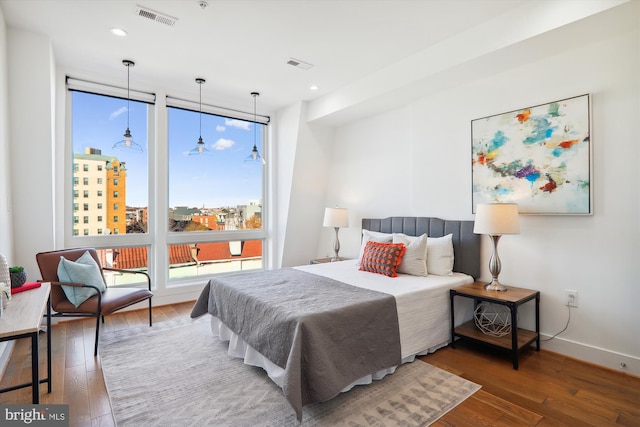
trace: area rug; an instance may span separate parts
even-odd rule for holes
[[[270,380],[262,369],[246,365],[241,360],[227,355],[227,344],[212,335],[208,315],[195,320],[188,319],[160,322],[151,327],[143,327],[105,333],[101,336],[100,353],[103,372],[116,424],[121,427],[132,426],[295,426],[426,426],[437,420],[480,388],[475,384],[419,360],[400,366],[395,373],[365,386],[357,386],[329,401],[305,406],[301,423],[297,421],[294,412],[285,399],[280,388]]]

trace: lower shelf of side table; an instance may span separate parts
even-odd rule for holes
[[[469,321],[455,328],[455,335],[458,336],[489,344],[510,350],[512,350],[512,338],[511,333],[501,337],[497,337],[482,333],[475,325],[474,321]],[[526,329],[518,328],[517,332],[518,340],[518,345],[517,349],[520,350],[535,341],[537,337],[537,333]]]

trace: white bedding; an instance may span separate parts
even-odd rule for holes
[[[400,333],[402,363],[413,361],[416,355],[427,354],[447,345],[450,339],[450,311],[449,288],[474,281],[473,277],[456,272],[451,276],[440,276],[430,275],[422,277],[399,274],[398,277],[392,278],[373,273],[359,271],[355,260],[295,267],[303,271],[328,277],[352,285],[393,295],[396,300]],[[273,381],[281,387],[284,370],[271,362],[251,347],[216,318],[212,317],[212,330],[221,340],[229,341],[229,354],[235,357],[243,358],[245,363],[254,366],[262,367]],[[358,380],[345,389],[346,391],[356,385],[369,383],[395,371],[395,366]],[[472,306],[459,307],[457,303],[455,324],[458,325],[471,318]]]

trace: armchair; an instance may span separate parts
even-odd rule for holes
[[[76,248],[37,253],[36,257],[43,281],[51,283],[51,306],[55,313],[51,316],[62,317],[96,317],[96,327],[94,357],[98,354],[100,319],[104,322],[104,317],[117,311],[134,304],[149,299],[149,325],[152,326],[152,300],[151,283],[148,273],[103,267],[99,260],[97,252],[94,248]],[[76,283],[60,282],[57,273],[61,257],[63,257],[69,261],[75,261],[87,251],[96,262],[102,275],[103,271],[113,271],[130,274],[140,274],[146,276],[147,288],[127,287],[109,287],[104,283],[105,288],[102,292],[95,286],[82,283]],[[76,307],[67,297],[62,287],[63,285],[83,288],[92,287],[98,292]]]

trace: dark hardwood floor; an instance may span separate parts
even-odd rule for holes
[[[456,349],[445,348],[420,359],[482,385],[482,389],[443,417],[435,425],[446,426],[640,426],[640,378],[591,365],[550,352],[527,350],[522,354],[518,371],[512,370],[510,355],[459,342]],[[52,351],[53,389],[51,394],[46,394],[46,385],[41,385],[41,403],[70,404],[70,426],[115,426],[101,370],[100,357],[93,358],[94,321],[90,320],[72,320],[55,324],[52,329],[53,339]],[[17,342],[0,387],[4,387],[30,380],[30,341],[23,338]],[[147,312],[143,309],[107,316],[103,331],[114,330],[148,324]],[[154,323],[189,315],[193,302],[154,307]],[[0,404],[28,404],[32,401],[30,388],[0,394]],[[46,372],[45,358],[41,356],[41,372]],[[45,334],[41,334],[42,349],[46,348]]]

